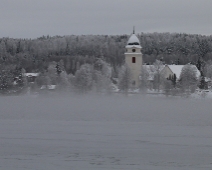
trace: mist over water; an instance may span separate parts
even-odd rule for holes
[[[51,120],[81,121],[102,121],[147,122],[153,122],[169,124],[188,125],[212,125],[211,100],[204,100],[188,99],[165,97],[154,96],[136,95],[127,97],[123,95],[97,96],[99,95],[76,95],[70,96],[55,95],[51,96],[38,96],[36,97],[30,96],[0,97],[0,119],[22,119]]]
[[[67,170],[92,170],[111,169],[122,170],[135,169],[162,170],[166,169],[179,170],[212,170],[212,125],[211,100],[187,99],[156,96],[134,95],[127,97],[123,95],[77,95],[67,96],[57,95],[41,96],[16,96],[0,97],[0,169],[13,170],[33,169],[46,170],[56,170],[60,169]]]

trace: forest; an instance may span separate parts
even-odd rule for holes
[[[110,65],[112,69],[112,77],[118,77],[118,71],[124,63],[124,58],[125,46],[130,35],[70,35],[68,36],[43,36],[36,39],[16,39],[5,37],[0,39],[0,74],[1,90],[6,89],[13,82],[14,78],[21,77],[22,72],[47,73],[50,67],[55,67],[58,74],[63,71],[70,76],[74,76],[81,66],[87,64],[94,65],[100,58],[106,64]],[[177,64],[183,65],[189,63],[197,65],[201,58],[201,64],[211,63],[212,55],[212,36],[208,36],[195,34],[175,33],[141,33],[137,35],[141,43],[144,62],[146,64],[153,64],[156,60],[160,60],[165,64]],[[19,84],[23,84],[23,79]]]

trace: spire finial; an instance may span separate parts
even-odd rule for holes
[[[135,26],[133,26],[133,34],[135,34]]]

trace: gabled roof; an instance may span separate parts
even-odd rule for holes
[[[167,65],[173,73],[174,74],[175,74],[177,79],[179,79],[181,72],[181,71],[184,66],[185,65]]]
[[[175,74],[177,79],[181,78],[180,77],[180,76],[182,69],[185,65],[165,65],[168,66],[173,73],[174,74]],[[201,75],[199,71],[195,65],[190,65],[195,68],[197,72],[197,75],[195,76],[199,77]]]
[[[161,73],[163,71],[165,67],[167,67],[171,70],[173,74],[175,74],[177,79],[181,78],[180,77],[180,76],[182,69],[185,65],[163,65],[160,69],[159,67]],[[158,72],[155,70],[155,66],[153,65],[143,65],[142,67],[147,71],[149,75],[148,80],[152,80],[154,79],[154,75]],[[196,67],[195,65],[191,65],[193,68],[194,66],[197,72],[197,75],[195,76],[199,77],[200,76],[200,72],[199,71]]]

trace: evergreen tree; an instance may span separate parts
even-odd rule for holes
[[[201,68],[202,63],[200,59],[200,56],[197,61],[197,62],[196,66],[199,71],[201,71],[201,70],[202,66]]]
[[[178,57],[177,61],[177,65],[180,65],[180,59]]]
[[[11,93],[12,87],[13,87],[14,77],[12,73],[12,68],[13,70],[12,66],[7,66],[1,65],[0,76],[0,93],[7,94],[7,93]]]
[[[17,45],[16,53],[18,53],[16,54],[20,53],[20,49],[21,45],[20,46],[21,41],[19,41]]]
[[[207,53],[208,53],[209,49],[208,41],[206,40],[200,40],[202,41],[198,42],[199,46],[199,56],[202,58],[204,58]]]
[[[205,77],[203,76],[201,76],[200,81],[199,88],[202,89],[207,89],[207,85],[205,79]]]
[[[15,78],[15,82],[14,80],[15,84],[15,88],[18,93],[19,93],[25,90],[27,86],[27,79],[25,75],[24,74],[26,73],[25,69],[21,68],[17,69],[16,69],[18,74]]]
[[[60,74],[62,71],[58,62],[55,67],[58,75],[60,75]]]
[[[204,68],[204,73],[205,77],[212,79],[212,60],[209,60],[206,64]]]
[[[171,80],[173,86],[175,89],[176,83],[177,77],[176,79],[176,75],[175,73],[172,77],[171,74],[168,79],[169,80]]]

